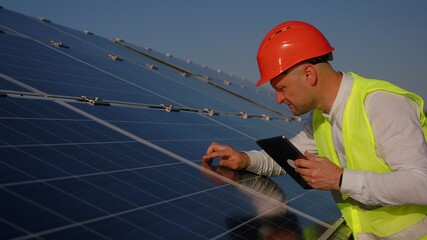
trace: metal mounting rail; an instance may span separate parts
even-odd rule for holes
[[[208,84],[229,94],[233,95],[246,101],[250,103],[265,109],[274,113],[280,116],[286,117],[280,112],[262,104],[255,101],[242,95],[227,89],[211,81],[211,79],[207,76],[202,75],[190,72],[184,69],[155,57],[144,52],[134,47],[128,45],[122,40],[116,40],[115,43],[127,49],[137,53],[169,67],[177,71],[183,75],[186,76],[191,76],[208,83]]]
[[[42,94],[38,93],[17,91],[5,90],[0,90],[0,97],[5,97],[9,96],[14,97],[20,97],[36,99],[51,100],[76,101],[78,102],[87,103],[92,106],[112,106],[110,105],[119,106],[138,107],[148,109],[154,109],[163,110],[167,112],[188,112],[199,113],[210,116],[236,116],[242,119],[257,118],[265,121],[274,120],[281,120],[287,122],[293,121],[300,122],[303,120],[299,117],[294,116],[292,117],[285,116],[277,117],[272,117],[266,114],[253,114],[241,111],[242,112],[233,112],[217,111],[211,108],[206,108],[200,109],[184,107],[175,106],[168,104],[160,103],[162,104],[153,104],[130,102],[109,100],[105,100],[99,97],[79,96],[81,97],[60,95],[46,94]]]

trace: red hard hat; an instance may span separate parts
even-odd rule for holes
[[[299,21],[289,21],[280,24],[271,30],[264,38],[260,45],[257,55],[257,59],[261,77],[256,85],[259,86],[271,80],[283,72],[300,62],[325,55],[331,53],[334,49],[320,31],[313,26],[307,23]]]

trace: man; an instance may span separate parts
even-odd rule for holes
[[[313,188],[332,191],[335,200],[353,234],[356,239],[427,239],[427,121],[423,111],[423,101],[419,96],[384,81],[364,78],[353,73],[336,72],[329,63],[334,49],[319,30],[307,23],[296,21],[290,21],[278,25],[265,36],[259,48],[257,58],[261,76],[256,86],[269,82],[275,90],[277,103],[287,105],[295,116],[310,112],[310,118],[301,132],[290,140],[305,153],[306,159],[295,160],[296,170]],[[220,165],[237,170],[244,169],[258,174],[271,176],[284,174],[283,170],[263,151],[240,152],[227,145],[211,143],[203,160],[221,158]]]

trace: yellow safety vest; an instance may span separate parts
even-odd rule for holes
[[[418,96],[387,82],[379,80],[363,78],[353,73],[349,73],[354,77],[354,84],[343,114],[342,128],[343,142],[348,170],[349,169],[371,172],[382,173],[391,172],[390,167],[381,161],[376,154],[374,136],[364,108],[364,102],[368,94],[378,90],[391,92],[407,96],[418,104],[421,110],[421,122],[426,140],[427,142],[427,125],[426,118],[423,112],[423,100]],[[338,193],[340,199],[335,199],[348,225],[352,230],[355,237],[359,234],[375,235],[379,237],[385,237],[394,235],[405,230],[418,223],[426,217],[427,211],[427,206],[413,205],[389,206],[379,206],[374,209],[368,209],[347,195]],[[313,130],[319,156],[329,158],[336,166],[341,166],[333,143],[331,126],[327,119],[324,117],[321,110],[315,110],[313,116]]]

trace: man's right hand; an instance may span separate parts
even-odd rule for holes
[[[227,145],[224,145],[214,142],[208,147],[206,154],[202,159],[204,161],[210,161],[215,158],[221,158],[219,165],[225,167],[235,170],[241,170],[247,168],[250,164],[250,160],[249,156],[245,153],[239,151]]]

